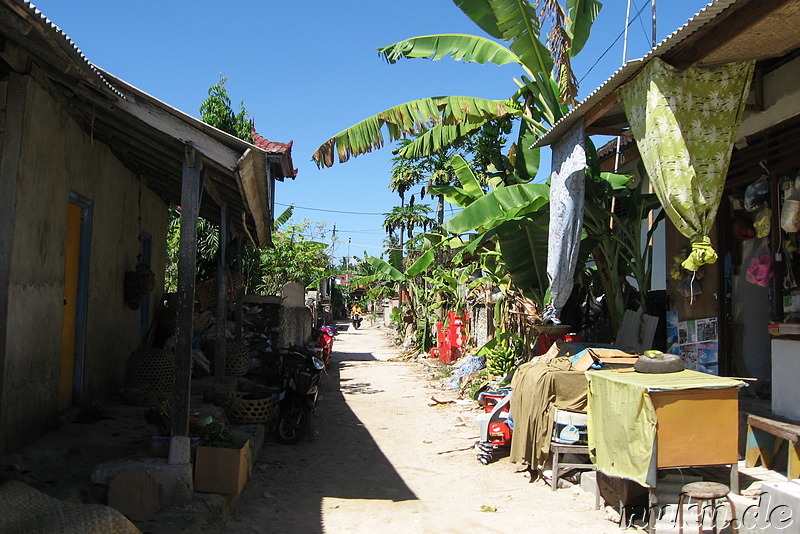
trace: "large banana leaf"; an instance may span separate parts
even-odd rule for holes
[[[566,30],[571,39],[570,56],[574,57],[577,54],[582,50],[589,37],[591,27],[600,11],[603,5],[597,0],[568,0],[567,4],[567,8],[569,12],[569,22]]]
[[[491,6],[492,0],[454,0],[454,3],[474,22],[487,33],[493,37],[499,39],[503,37],[502,31],[498,28],[497,19]]]
[[[457,61],[468,62],[476,62],[480,64],[491,63],[498,65],[514,63],[522,65],[520,58],[505,46],[495,41],[479,36],[464,34],[439,34],[435,35],[413,37],[378,49],[379,54],[391,64],[402,58],[427,58],[433,60],[438,60],[448,56]]]
[[[412,101],[385,110],[354,125],[339,133],[321,145],[311,157],[321,167],[329,167],[333,165],[335,155],[341,164],[352,157],[380,148],[384,145],[383,126],[388,130],[389,139],[393,141],[405,136],[427,130],[441,122],[446,124],[471,123],[479,123],[519,112],[509,101],[456,96],[426,98]]]
[[[418,135],[414,140],[396,151],[401,156],[408,159],[417,159],[429,156],[446,149],[456,141],[479,129],[486,123],[494,119],[496,117],[487,117],[479,122],[464,122],[453,124],[440,123]],[[509,107],[514,107],[513,103],[509,102]]]
[[[550,52],[540,39],[541,25],[535,8],[530,2],[522,0],[493,0],[490,5],[496,17],[498,29],[502,32],[504,41],[510,42],[510,49],[516,53],[529,70],[534,73],[539,73],[549,77],[554,65]]]
[[[375,270],[375,274],[364,277],[358,281],[362,283],[366,282],[368,278],[376,280],[384,280],[397,282],[401,282],[406,279],[405,275],[400,271],[381,258],[374,257],[370,257],[366,260]]]
[[[540,148],[530,148],[535,142],[539,136],[536,131],[531,129],[527,123],[523,121],[520,125],[520,129],[514,162],[515,169],[519,180],[523,182],[528,182],[534,179],[538,173],[540,162]]]
[[[466,193],[475,201],[485,195],[482,187],[475,176],[471,167],[463,157],[459,154],[455,154],[449,159],[449,163],[452,168],[457,179]]]
[[[549,284],[546,267],[547,257],[549,218],[549,210],[544,209],[524,219],[509,221],[497,227],[498,239],[502,256],[514,284],[534,300],[541,303]]]
[[[425,270],[433,261],[435,257],[434,254],[434,249],[429,249],[409,267],[406,271],[406,277],[414,277],[418,275]]]
[[[503,222],[535,212],[549,202],[549,188],[542,184],[518,184],[497,189],[485,195],[465,208],[442,225],[443,230],[458,234],[478,228],[489,229]]]

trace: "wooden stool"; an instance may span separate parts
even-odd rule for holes
[[[683,505],[686,498],[697,500],[698,533],[703,533],[702,510],[704,501],[710,501],[712,509],[712,527],[715,533],[717,532],[716,516],[716,499],[726,499],[731,508],[731,519],[734,533],[738,533],[737,523],[735,522],[736,514],[734,504],[729,496],[730,488],[724,484],[711,482],[694,482],[683,486],[678,505],[678,517],[679,533],[683,534]]]
[[[562,454],[572,454],[589,455],[589,447],[585,445],[563,444],[551,440],[550,448],[552,456],[552,474],[551,485],[552,491],[556,491],[558,484],[558,477],[568,469],[586,469],[595,470],[596,468],[593,464],[579,463],[563,463],[559,460]]]

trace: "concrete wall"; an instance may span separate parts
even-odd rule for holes
[[[279,348],[304,347],[310,341],[312,330],[312,312],[305,304],[305,292],[303,286],[295,283],[287,283],[282,290],[282,302],[280,314],[280,325]]]
[[[769,73],[763,77],[763,111],[757,112],[746,112],[739,130],[737,137],[741,138],[753,134],[800,114],[800,99],[798,95],[798,87],[800,87],[800,58],[791,61]],[[752,94],[749,101],[753,102]]]
[[[83,401],[85,405],[97,403],[121,386],[126,361],[130,353],[140,346],[139,312],[128,309],[123,300],[123,273],[135,267],[139,250],[139,232],[144,231],[152,236],[152,268],[156,273],[156,288],[163,287],[167,211],[165,203],[138,180],[112,153],[107,146],[86,135],[65,111],[42,87],[28,78],[24,99],[24,117],[16,192],[16,205],[8,298],[9,312],[2,397],[2,435],[7,447],[16,448],[50,427],[57,418],[59,384],[67,207],[71,190],[93,203]],[[152,319],[160,296],[158,288],[151,296]]]

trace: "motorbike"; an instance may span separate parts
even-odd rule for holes
[[[335,337],[337,333],[332,327],[323,325],[318,330],[318,334],[316,340],[316,346],[326,369],[330,363],[333,343]]]
[[[315,412],[319,389],[321,374],[325,367],[324,362],[316,356],[309,353],[293,350],[286,350],[281,354],[283,362],[284,374],[284,387],[278,398],[278,414],[276,432],[277,442],[284,444],[295,444],[302,440],[309,432],[312,416]]]
[[[353,327],[356,329],[360,328],[363,318],[361,314],[357,312],[354,312],[351,318]]]

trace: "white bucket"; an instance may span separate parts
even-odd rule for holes
[[[583,413],[556,409],[554,419],[552,441],[559,443],[569,444],[584,445],[588,443],[587,426],[587,415]]]

